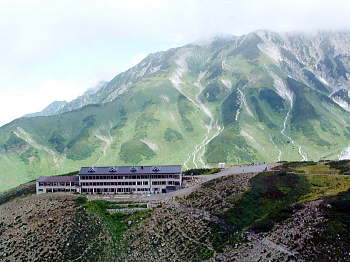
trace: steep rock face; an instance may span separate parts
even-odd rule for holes
[[[24,117],[32,117],[43,116],[47,116],[54,115],[60,113],[63,108],[69,103],[65,101],[55,101],[53,102],[42,110],[42,111],[25,115]]]
[[[258,161],[334,159],[347,156],[350,133],[350,119],[348,102],[350,55],[350,32],[288,33],[281,34],[267,31],[258,31],[238,37],[216,38],[209,42],[192,44],[149,55],[137,65],[65,105],[57,115],[43,118],[18,119],[0,128],[0,163],[8,171],[0,176],[0,190],[16,184],[13,178],[20,176],[21,181],[41,175],[71,171],[83,165],[128,164],[183,164],[185,168],[215,165],[219,162],[236,163]],[[25,148],[32,148],[21,158],[18,152],[4,149],[12,133],[24,142]]]
[[[103,89],[108,83],[109,82],[101,81],[95,86],[87,90],[83,95],[78,97],[72,101],[68,103],[66,103],[61,109],[60,107],[59,113],[69,112],[70,111],[81,108],[82,107],[89,104],[98,104],[102,102],[100,98],[101,95],[99,95]]]

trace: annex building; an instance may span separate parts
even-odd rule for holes
[[[164,165],[162,166],[120,166],[98,167],[82,167],[77,175],[67,176],[59,176],[39,177],[36,182],[36,194],[56,192],[76,192],[84,194],[106,194],[141,193],[164,193],[180,189],[182,185],[182,180],[181,165]]]

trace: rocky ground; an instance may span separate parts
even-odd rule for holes
[[[178,201],[187,206],[203,209],[215,213],[220,212],[229,207],[233,206],[233,200],[250,187],[249,181],[252,177],[256,175],[255,173],[250,173],[246,174],[242,174],[223,177],[213,180],[207,182],[203,184],[194,192],[187,196],[178,199]]]
[[[94,261],[92,252],[101,249],[97,240],[103,239],[107,242],[107,237],[101,234],[101,223],[98,218],[87,213],[83,210],[75,205],[74,200],[77,197],[73,195],[66,195],[54,194],[52,195],[35,195],[24,198],[17,199],[0,206],[0,259],[2,261],[71,261]]]
[[[33,195],[20,198],[15,193],[15,199],[0,205],[0,261],[104,261],[181,262],[196,261],[219,262],[242,261],[250,262],[259,261],[267,262],[272,261],[350,261],[350,246],[338,236],[328,236],[326,228],[330,206],[327,198],[299,204],[292,215],[283,221],[279,221],[268,233],[256,233],[249,231],[242,233],[235,232],[230,225],[220,217],[220,213],[234,206],[236,200],[241,198],[242,194],[250,188],[250,179],[256,174],[241,174],[215,179],[198,186],[198,189],[186,196],[160,201],[155,205],[152,213],[138,223],[130,223],[123,236],[122,242],[113,242],[105,222],[98,216],[86,211],[85,208],[76,204],[77,195],[61,194]]]

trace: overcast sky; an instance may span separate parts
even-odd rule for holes
[[[219,34],[228,34],[241,35],[257,29],[267,29],[279,31],[345,29],[350,25],[350,2],[345,0],[181,0],[93,0],[0,0],[0,126],[27,113],[39,111],[54,100],[71,100],[101,80],[109,80],[118,73],[137,63],[149,53],[163,50]]]

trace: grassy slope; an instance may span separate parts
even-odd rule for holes
[[[289,217],[299,208],[299,204],[310,201],[326,197],[335,196],[342,192],[347,191],[350,187],[350,176],[317,175],[308,173],[307,170],[326,170],[323,164],[311,164],[299,165],[299,163],[295,163],[295,170],[303,169],[306,173],[304,174],[297,174],[283,171],[281,172],[272,172],[262,173],[255,177],[251,180],[252,188],[241,195],[239,199],[234,199],[235,204],[229,209],[218,214],[237,229],[242,230],[253,229],[258,232],[271,230],[274,224],[283,220]]]
[[[187,100],[182,98],[177,91],[163,75],[159,74],[134,85],[128,92],[112,102],[106,104],[89,106],[57,116],[19,119],[1,128],[0,133],[0,144],[5,144],[8,139],[8,135],[13,132],[24,139],[30,138],[29,146],[33,147],[36,153],[28,156],[28,160],[24,162],[20,155],[24,152],[6,152],[0,154],[0,163],[7,171],[0,174],[0,191],[4,190],[35,178],[41,175],[54,175],[72,171],[77,169],[81,166],[98,165],[149,164],[181,164],[193,150],[196,144],[199,144],[205,132],[203,120],[198,117],[198,109]],[[56,144],[48,142],[56,133],[62,137],[63,152],[57,152]],[[169,128],[181,135],[181,139],[168,141],[164,134]],[[181,120],[184,116],[188,120],[192,128],[188,129]],[[108,145],[100,137],[108,141]],[[148,141],[151,145],[147,145]]]

